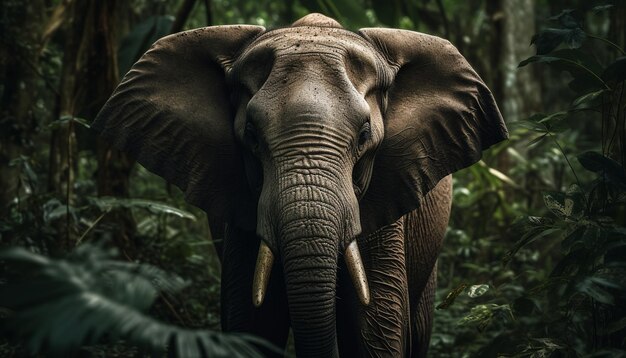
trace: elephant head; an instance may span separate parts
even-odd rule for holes
[[[337,351],[334,313],[338,259],[346,259],[362,305],[369,302],[368,288],[355,237],[372,233],[418,207],[422,197],[444,177],[479,160],[482,151],[507,137],[505,126],[490,91],[458,51],[447,40],[415,32],[393,29],[367,28],[355,33],[345,30],[334,20],[312,13],[286,28],[267,31],[259,26],[220,26],[203,28],[175,34],[159,40],[130,70],[96,119],[92,127],[149,169],[181,188],[189,202],[205,210],[214,223],[220,221],[256,232],[261,239],[252,300],[261,306],[271,265],[282,264],[298,356],[334,356]]]

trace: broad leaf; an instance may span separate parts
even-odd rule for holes
[[[601,76],[603,68],[593,57],[577,49],[563,49],[552,52],[548,55],[539,55],[533,56],[521,62],[518,67],[522,67],[532,63],[546,63],[554,67],[559,70],[566,71],[572,75],[573,79],[569,86],[578,93],[587,92],[592,90],[609,89],[608,85],[602,80]]]
[[[614,160],[594,151],[588,151],[577,156],[577,159],[584,168],[590,171],[606,175],[607,179],[616,184],[623,187],[626,187],[626,169]]]
[[[577,28],[568,28],[564,29],[550,28],[541,31],[531,39],[531,44],[536,45],[536,55],[544,55],[549,53],[558,47],[559,45],[564,44],[572,49],[580,48],[586,37],[586,33],[581,28],[575,27]]]
[[[150,266],[112,260],[115,251],[84,245],[65,260],[54,260],[20,249],[11,249],[0,254],[0,260],[7,261],[14,270],[8,282],[0,286],[0,306],[9,308],[14,312],[5,322],[13,335],[23,339],[31,353],[46,352],[60,356],[70,353],[83,345],[99,342],[105,338],[114,340],[120,338],[131,344],[136,345],[153,356],[196,357],[262,357],[256,347],[264,347],[273,350],[267,343],[251,336],[226,334],[212,331],[183,329],[157,321],[142,312],[151,304],[163,284],[174,290],[182,288],[181,280]]]

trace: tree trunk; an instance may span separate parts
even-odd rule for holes
[[[535,54],[533,48],[529,46],[531,38],[536,33],[534,18],[535,9],[534,0],[515,0],[502,2],[503,21],[503,30],[501,51],[501,86],[502,94],[501,107],[505,120],[510,123],[526,118],[539,110],[541,105],[541,94],[540,87],[535,75],[532,71],[533,67],[529,66],[522,68],[518,68],[519,62]]]
[[[32,154],[34,144],[32,138],[36,132],[38,123],[33,112],[36,100],[40,98],[37,93],[39,76],[39,43],[45,11],[45,3],[40,0],[34,0],[25,5],[21,2],[11,1],[1,7],[0,14],[0,33],[2,34],[0,50],[0,114],[0,217],[7,215],[9,211],[9,206],[19,197],[22,187],[20,181],[20,171],[18,167],[9,165],[11,161],[22,155],[28,156]]]
[[[87,58],[86,72],[91,80],[86,85],[86,92],[91,101],[85,104],[82,114],[90,120],[94,119],[119,82],[117,58],[117,47],[118,41],[115,30],[118,25],[116,13],[130,11],[125,3],[113,0],[96,0],[93,9],[93,18],[95,31],[91,34],[92,42]],[[125,153],[113,148],[105,140],[97,139],[98,172],[97,177],[98,196],[130,197],[130,175],[135,162]],[[119,249],[125,252],[135,252],[133,236],[136,230],[136,225],[129,209],[119,209],[112,212],[105,217],[103,224],[110,223],[112,237]]]
[[[61,75],[61,87],[57,113],[59,118],[70,118],[79,117],[92,120],[113,91],[118,82],[116,25],[115,21],[116,1],[96,0],[85,0],[72,3],[67,23],[63,67]],[[70,206],[73,202],[73,184],[77,167],[78,151],[76,141],[76,123],[70,120],[52,133],[50,151],[50,172],[49,189],[65,198]],[[124,154],[111,148],[105,143],[97,141],[97,152],[99,165],[97,182],[99,195],[105,195],[127,197],[129,193],[129,183],[128,178],[133,162]],[[112,237],[123,251],[129,246],[135,226],[129,211],[121,211],[107,215],[106,221],[114,221],[116,230]],[[67,234],[63,244],[68,248],[73,246],[72,225],[68,222],[64,229]]]

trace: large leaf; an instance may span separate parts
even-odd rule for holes
[[[567,221],[577,221],[584,215],[585,201],[584,192],[575,184],[570,186],[565,193],[559,192],[545,192],[543,195],[545,205],[550,211],[559,217]]]
[[[581,47],[586,37],[586,33],[580,28],[563,29],[549,28],[539,32],[539,33],[533,36],[530,43],[536,45],[536,55],[544,55],[556,49],[559,45],[564,44],[572,49]]]
[[[577,159],[584,168],[590,171],[603,174],[613,183],[626,188],[626,169],[614,160],[594,151],[588,151],[577,156]]]
[[[533,56],[521,62],[518,67],[522,67],[532,63],[545,63],[550,65],[559,70],[566,71],[572,75],[573,80],[570,84],[570,88],[579,93],[586,92],[593,90],[608,89],[608,85],[602,80],[601,75],[604,69],[595,58],[577,49],[563,49],[552,52],[548,55],[539,55]]]
[[[560,28],[551,28],[545,29],[534,35],[531,41],[536,47],[537,55],[543,55],[552,51],[562,44],[564,44],[572,49],[576,48],[580,48],[587,36],[582,27],[582,22],[580,18],[580,14],[571,9],[567,9],[549,19],[559,24]]]
[[[183,286],[182,280],[146,265],[119,262],[112,259],[114,252],[106,251],[99,247],[84,245],[66,260],[54,260],[20,249],[11,249],[0,254],[0,259],[8,262],[10,267],[19,269],[14,272],[8,283],[0,286],[0,306],[8,308],[14,312],[5,323],[12,334],[24,340],[31,353],[47,351],[55,355],[61,355],[75,350],[82,345],[96,343],[106,337],[110,339],[123,338],[126,342],[139,346],[153,356],[164,356],[166,352],[176,357],[262,357],[255,347],[270,347],[260,339],[244,335],[232,335],[209,331],[184,329],[160,322],[142,313],[153,301],[157,292],[165,286],[175,291]]]

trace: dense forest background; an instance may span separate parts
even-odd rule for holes
[[[511,139],[488,151],[481,162],[454,175],[454,207],[438,269],[437,309],[430,352],[432,357],[589,357],[626,356],[626,126],[624,84],[626,77],[626,1],[515,0],[501,1],[414,0],[174,0],[3,0],[0,12],[0,246],[0,315],[4,328],[0,341],[0,356],[76,351],[87,356],[126,356],[144,352],[160,353],[168,346],[173,355],[188,356],[192,353],[254,355],[251,337],[220,335],[219,330],[220,271],[204,213],[186,204],[178,190],[91,134],[88,126],[124,74],[156,39],[174,32],[209,25],[247,23],[273,27],[286,26],[309,12],[320,12],[335,18],[350,29],[375,26],[396,27],[430,33],[449,39],[469,61],[493,91],[510,131]]]

